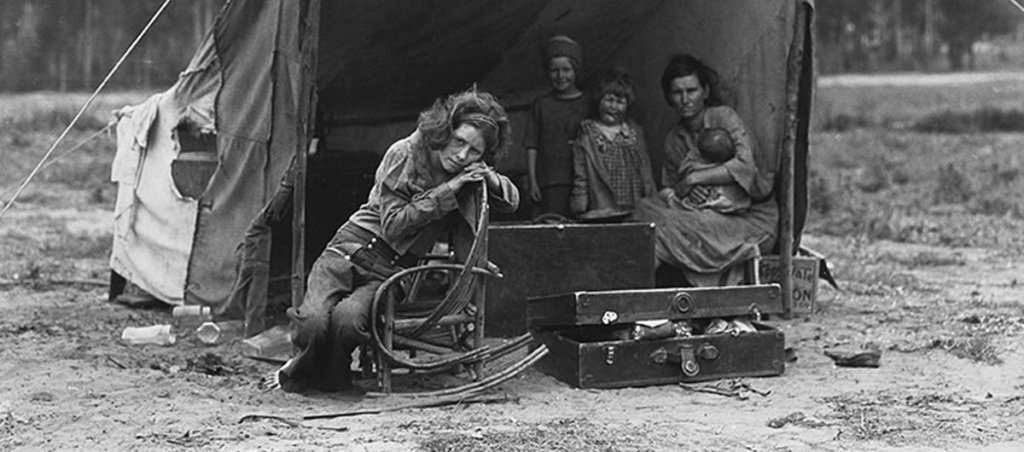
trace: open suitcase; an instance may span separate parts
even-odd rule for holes
[[[538,369],[578,388],[606,388],[649,385],[754,376],[774,376],[784,373],[784,335],[780,330],[761,322],[763,315],[782,313],[780,286],[772,284],[710,288],[684,288],[587,291],[531,298],[528,302],[527,317],[532,333],[550,349],[549,354],[537,364]],[[666,318],[676,329],[690,327],[690,333],[660,339],[646,340],[633,339],[642,328],[635,322]],[[744,326],[723,334],[702,334],[723,322]]]

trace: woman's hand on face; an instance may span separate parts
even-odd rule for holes
[[[499,175],[493,168],[482,162],[478,162],[473,165],[479,165],[483,171],[484,179],[488,185],[490,190],[496,192],[502,189],[501,182]]]
[[[454,183],[453,187],[457,192],[466,182],[475,181],[485,181],[490,189],[496,191],[501,189],[501,181],[497,173],[483,162],[475,162],[463,168],[465,169],[448,183]]]
[[[458,192],[467,183],[480,181],[484,179],[484,170],[478,167],[473,164],[466,167],[458,174],[448,181],[447,184],[453,189],[451,190]]]

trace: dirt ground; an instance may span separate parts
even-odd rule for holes
[[[242,357],[238,342],[207,348],[186,332],[170,347],[125,345],[119,339],[124,327],[171,323],[169,308],[133,309],[107,301],[111,190],[103,185],[68,191],[56,184],[42,184],[0,222],[0,450],[123,450],[576,451],[719,450],[724,451],[898,451],[941,450],[1024,451],[1024,259],[1024,219],[1012,216],[975,215],[960,209],[923,209],[863,198],[869,216],[852,206],[816,221],[803,243],[826,254],[842,290],[820,283],[816,313],[792,320],[773,320],[797,355],[783,376],[716,383],[718,388],[751,387],[734,397],[714,394],[675,385],[611,390],[578,390],[532,369],[498,388],[503,401],[289,423],[268,419],[239,422],[249,413],[295,418],[306,415],[395,406],[407,402],[401,399],[364,399],[355,395],[299,395],[260,390],[259,379],[276,366]],[[878,148],[872,138],[880,135],[885,146],[905,153],[907,179],[933,155],[914,156],[916,142],[933,143],[929,137],[857,132],[815,135],[821,149],[837,148],[852,140],[864,149]],[[880,368],[837,368],[824,351],[877,349],[882,355]],[[943,147],[988,146],[990,153],[1017,152],[1021,134],[960,140],[942,137]],[[876,192],[884,198],[898,191],[927,193],[931,181]],[[829,166],[857,175],[864,169],[849,163]],[[855,178],[840,189],[863,190]],[[899,215],[873,213],[901,208]]]
[[[132,309],[106,301],[106,287],[88,283],[106,275],[104,256],[82,256],[45,261],[21,262],[23,241],[58,240],[61,233],[88,242],[88,237],[105,234],[109,213],[101,210],[18,212],[0,228],[8,278],[0,288],[0,450],[172,450],[193,448],[207,450],[748,450],[1021,450],[1020,432],[1024,430],[1024,351],[1019,346],[1024,335],[1024,262],[1001,249],[951,248],[809,236],[805,242],[814,248],[830,250],[843,292],[821,285],[818,312],[810,317],[775,322],[798,355],[781,377],[742,380],[767,396],[749,392],[733,397],[690,391],[675,385],[613,390],[577,390],[533,370],[499,388],[508,402],[400,411],[386,414],[303,422],[295,427],[271,419],[239,423],[245,414],[269,414],[289,417],[392,405],[402,401],[327,395],[303,396],[259,390],[258,379],[275,366],[240,357],[238,343],[206,348],[187,334],[175,346],[130,346],[118,341],[122,328],[171,322],[168,309]],[[837,368],[822,351],[838,349],[881,349],[880,368]]]

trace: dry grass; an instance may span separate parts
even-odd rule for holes
[[[975,401],[965,399],[957,394],[918,393],[906,395],[896,391],[891,392],[846,394],[828,397],[821,401],[833,409],[833,413],[829,417],[838,421],[840,429],[839,439],[850,439],[882,441],[896,445],[928,445],[935,441],[934,431],[957,431],[957,437],[975,441],[1010,438],[1010,432],[1000,431],[987,431],[977,428],[989,422],[978,422],[986,418],[986,407]]]
[[[1003,360],[999,357],[997,348],[992,342],[992,335],[984,335],[980,336],[946,338],[933,340],[931,347],[944,350],[959,358],[990,365],[998,365],[1003,363]]]
[[[65,156],[66,152],[85,140],[114,119],[113,111],[127,105],[139,103],[147,97],[146,93],[129,92],[99,95],[51,156],[52,163],[39,173],[19,201],[23,203],[56,207],[92,203],[108,205],[112,202],[109,186],[110,164],[113,158],[116,142],[112,131],[87,142],[74,152]],[[6,202],[24,179],[37,164],[59,135],[69,124],[88,99],[88,94],[46,93],[0,94],[0,129],[5,131],[0,137],[0,149],[6,158],[0,169],[0,200]]]
[[[947,117],[949,111],[970,112],[1009,111],[1024,94],[1024,81],[1005,80],[998,83],[926,86],[825,86],[819,90],[815,124],[818,130],[812,134],[811,180],[811,208],[808,231],[814,233],[951,246],[982,246],[1024,251],[1024,197],[1023,158],[1019,154],[1024,145],[1024,132],[937,134],[911,131],[915,123]],[[989,115],[994,127],[1009,116]]]
[[[1024,89],[1024,79],[1005,79],[997,81],[974,83],[911,86],[903,85],[842,86],[824,85],[817,91],[815,102],[815,125],[820,128],[836,118],[846,116],[850,121],[870,125],[897,128],[906,127],[930,115],[943,111],[968,112],[986,108],[1001,110],[1020,109],[1019,98]]]
[[[4,127],[16,127],[24,130],[47,131],[55,129],[60,130],[67,126],[81,107],[89,99],[89,94],[79,93],[38,92],[34,93],[0,95],[0,124]],[[113,111],[124,106],[139,103],[150,94],[139,92],[119,92],[99,95],[93,102],[83,116],[78,128],[88,129],[105,124],[113,118]]]

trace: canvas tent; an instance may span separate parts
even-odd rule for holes
[[[234,0],[226,3],[212,30],[174,87],[122,112],[113,177],[119,186],[111,267],[119,275],[170,304],[197,303],[220,307],[230,299],[242,255],[248,252],[264,267],[249,284],[265,289],[274,274],[294,275],[300,283],[305,266],[291,266],[292,259],[309,265],[334,230],[364,198],[375,163],[390,143],[412,131],[416,114],[438,97],[475,84],[497,95],[509,109],[518,141],[529,102],[548,88],[537,49],[553,34],[573,36],[584,48],[584,68],[579,78],[585,85],[613,65],[628,69],[639,88],[631,116],[645,126],[653,162],[660,165],[662,137],[677,118],[664,103],[659,83],[660,73],[672,53],[694,53],[719,71],[728,97],[756,137],[763,187],[773,190],[791,216],[783,215],[782,230],[798,240],[806,208],[805,173],[813,69],[810,31],[813,9],[810,0],[541,0],[403,1]],[[190,198],[177,190],[172,168],[184,153],[182,122],[216,139],[210,151],[212,175],[199,193]],[[279,189],[294,157],[297,221],[282,221],[271,238],[249,238],[249,250],[240,249],[252,222]],[[514,151],[499,161],[499,169],[515,178],[526,171],[521,146],[513,146]],[[313,135],[320,139],[314,154],[305,152]],[[792,179],[784,177],[790,161],[795,169]],[[783,252],[792,250],[792,242],[781,240]],[[294,238],[305,245],[290,250]]]

